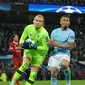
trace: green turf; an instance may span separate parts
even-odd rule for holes
[[[75,80],[71,81],[72,84],[70,85],[85,85],[85,80]],[[51,85],[50,82],[51,81],[37,81],[32,85]],[[8,82],[0,82],[0,85],[10,85],[10,81],[6,81]],[[65,85],[65,81],[63,81],[59,80],[59,85]],[[25,85],[25,81],[21,81],[20,84],[21,85]]]

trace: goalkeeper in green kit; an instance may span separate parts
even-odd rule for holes
[[[36,78],[37,73],[39,70],[46,56],[46,55],[48,52],[49,46],[48,48],[47,41],[49,40],[49,36],[48,33],[43,26],[44,24],[44,17],[40,14],[39,14],[35,16],[33,20],[33,24],[29,25],[27,25],[23,32],[21,37],[20,40],[21,47],[24,48],[23,61],[23,63],[19,69],[15,72],[14,77],[10,84],[10,85],[14,85],[15,83],[21,76],[26,69],[28,69],[29,64],[31,63],[32,66],[31,67],[30,75],[28,79],[29,80],[27,80],[25,85],[32,85],[34,82]]]

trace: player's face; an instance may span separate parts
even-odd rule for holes
[[[67,17],[62,17],[60,21],[61,26],[63,29],[67,29],[69,27],[70,23],[70,19]]]
[[[19,38],[18,35],[15,35],[13,39],[14,39],[15,42],[18,42]]]
[[[33,22],[36,28],[38,28],[42,26],[44,21],[42,17],[39,17],[37,16],[35,17]]]

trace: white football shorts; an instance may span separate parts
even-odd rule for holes
[[[57,54],[52,56],[49,58],[48,65],[49,70],[51,67],[55,67],[60,70],[61,66],[61,63],[63,59],[65,59],[69,61],[70,63],[70,56],[69,56],[66,54]]]

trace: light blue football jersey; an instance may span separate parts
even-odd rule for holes
[[[73,31],[69,28],[66,30],[62,31],[61,28],[56,28],[58,29],[53,30],[51,34],[51,40],[55,40],[58,44],[63,44],[64,45],[68,43],[69,42],[74,42],[75,40],[75,35],[74,31]],[[70,50],[69,49],[65,49],[56,47],[54,47],[54,53],[59,54],[66,54],[70,56]]]

